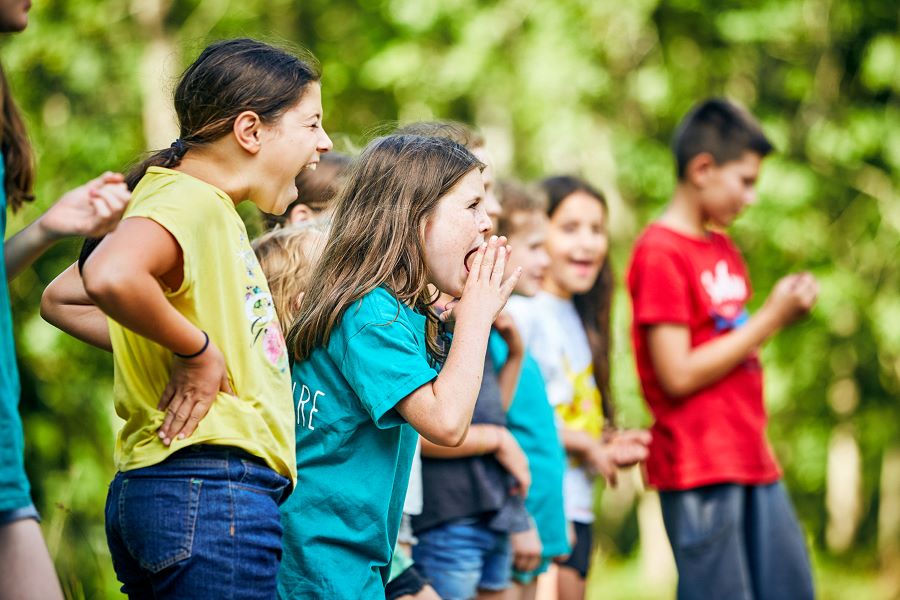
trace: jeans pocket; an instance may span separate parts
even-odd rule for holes
[[[123,541],[129,552],[142,568],[155,573],[191,556],[199,506],[202,481],[197,479],[161,479],[138,477],[123,479],[119,502],[119,527]]]

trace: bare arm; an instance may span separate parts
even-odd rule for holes
[[[64,271],[50,283],[42,294],[40,312],[44,320],[80,340],[107,351],[112,351],[107,316],[88,298],[77,264],[73,264]]]
[[[531,481],[530,469],[527,457],[515,438],[506,427],[488,424],[472,424],[468,431],[466,437],[460,445],[453,447],[448,447],[435,444],[423,438],[422,443],[422,455],[429,458],[446,459],[451,459],[492,454],[513,477],[518,485],[516,492],[523,496],[527,494]]]
[[[81,236],[98,237],[114,229],[120,220],[130,196],[120,174],[106,173],[99,177],[65,194],[40,217],[4,243],[4,257],[8,280],[12,280],[57,241],[68,236]]]
[[[464,442],[481,384],[490,327],[504,305],[519,278],[520,270],[504,281],[502,279],[507,250],[505,238],[493,239],[476,253],[462,296],[458,303],[443,314],[452,313],[455,319],[454,337],[445,363],[438,377],[432,382],[417,389],[397,404],[397,410],[425,439],[439,445],[457,446]]]
[[[421,442],[421,452],[423,456],[431,458],[450,459],[491,454],[497,451],[501,444],[505,429],[497,425],[485,424],[472,424],[469,429],[465,438],[461,444],[451,447],[435,444],[423,438]]]
[[[720,380],[749,357],[759,346],[780,329],[807,313],[815,302],[818,291],[818,285],[810,274],[787,276],[778,282],[764,305],[745,325],[698,346],[692,348],[689,329],[685,324],[660,324],[650,326],[647,335],[648,345],[653,366],[663,390],[670,396],[676,398],[688,396]]]

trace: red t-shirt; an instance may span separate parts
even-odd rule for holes
[[[653,437],[646,465],[650,484],[661,490],[681,490],[718,483],[764,484],[777,480],[781,474],[765,436],[766,414],[764,406],[761,363],[755,353],[719,381],[689,396],[678,398],[669,397],[660,386],[653,368],[647,344],[647,326],[664,323],[685,324],[690,331],[693,348],[746,323],[748,316],[745,306],[751,294],[750,281],[741,254],[726,235],[712,232],[704,239],[689,237],[657,224],[651,224],[636,243],[628,275],[628,284],[633,306],[632,340],[644,395],[655,420],[651,430]]]

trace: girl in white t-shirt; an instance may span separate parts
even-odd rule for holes
[[[550,265],[540,293],[533,298],[512,297],[507,305],[517,324],[527,347],[539,364],[546,383],[548,398],[556,409],[556,419],[563,445],[571,460],[563,481],[566,515],[573,526],[575,537],[572,554],[561,567],[558,583],[560,599],[583,598],[592,545],[591,527],[594,520],[593,478],[599,474],[615,485],[617,468],[634,464],[646,457],[649,434],[644,431],[615,432],[612,425],[614,416],[610,389],[609,348],[610,312],[613,278],[608,260],[607,205],[602,195],[585,182],[573,177],[552,177],[540,183],[548,197],[549,224],[546,242]]]

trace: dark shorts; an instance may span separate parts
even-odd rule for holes
[[[583,580],[587,577],[590,562],[593,543],[593,524],[589,523],[585,523],[573,522],[576,540],[568,559],[560,564],[560,566],[574,569]]]
[[[0,511],[0,526],[7,525],[21,520],[32,519],[39,522],[41,520],[38,512],[32,503],[26,507],[4,511]]]
[[[422,575],[416,570],[415,566],[410,566],[399,575],[393,579],[389,581],[385,588],[385,596],[386,600],[393,600],[408,595],[414,596],[420,592],[428,583]]]
[[[660,492],[663,516],[678,570],[678,600],[725,598],[737,600],[811,600],[814,596],[810,566],[803,535],[783,485],[777,482],[769,485],[747,485],[727,484],[707,486],[683,491]]]

